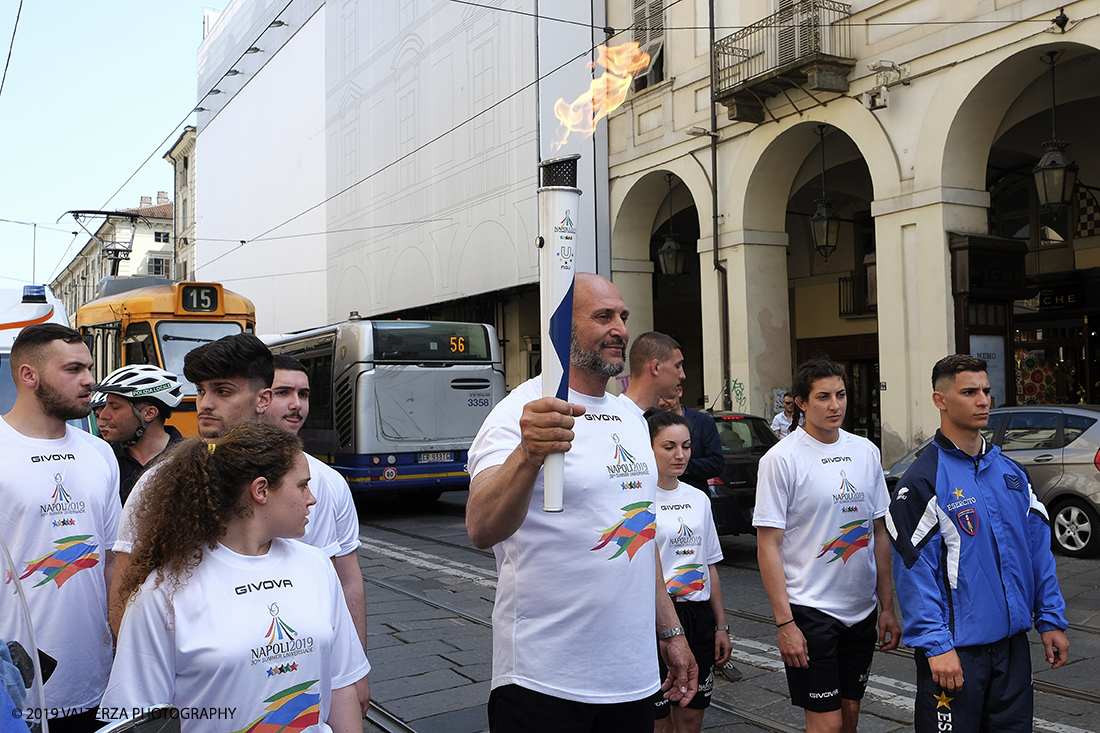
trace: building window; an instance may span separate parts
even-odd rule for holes
[[[160,277],[170,277],[171,265],[170,259],[163,257],[155,257],[151,256],[148,261],[148,275]]]
[[[157,243],[169,243],[170,239],[170,232],[155,231],[154,234],[154,241]]]
[[[635,92],[639,92],[664,80],[664,55],[663,51],[664,35],[664,0],[633,0],[633,13],[634,23],[633,40],[639,44],[639,50],[649,54],[650,60],[648,68],[634,79],[633,86]]]

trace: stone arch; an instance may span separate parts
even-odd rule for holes
[[[681,180],[690,194],[691,202],[685,196],[682,204],[676,207],[678,211],[695,205],[699,218],[700,232],[709,232],[712,210],[709,178],[693,156],[682,156],[666,163],[662,168],[646,171],[617,184],[611,191],[612,209],[616,214],[612,229],[612,257],[644,261],[650,259],[650,240],[658,213],[658,208],[668,197],[668,185],[664,175],[671,173]],[[639,215],[639,212],[653,212],[653,216]]]
[[[1001,49],[950,70],[930,106],[937,114],[929,114],[921,133],[916,169],[916,186],[918,190],[939,186],[984,191],[986,187],[986,167],[989,155],[1004,116],[1020,94],[1040,76],[1048,71],[1039,58],[1048,50],[1065,50],[1060,65],[1098,50],[1095,46],[1062,40],[1050,43],[1045,36],[1026,48]]]
[[[817,144],[816,126],[823,123],[843,131],[857,146],[869,169],[875,199],[888,198],[900,194],[900,165],[892,145],[877,118],[854,99],[845,99],[808,110],[801,117],[793,115],[771,124],[759,125],[748,137],[738,156],[727,184],[725,200],[730,202],[726,230],[750,230],[782,233],[785,229],[785,203],[795,177],[808,155]]]

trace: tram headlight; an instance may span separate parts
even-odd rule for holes
[[[373,456],[371,460],[373,465],[379,465],[381,461],[380,457],[378,456]]]
[[[396,457],[393,455],[388,455],[387,458],[387,462],[391,465],[395,464],[396,462]]]

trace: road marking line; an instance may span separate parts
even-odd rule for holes
[[[866,692],[881,702],[911,712],[914,706],[913,696],[917,689],[915,684],[879,675],[871,675],[868,681],[878,687],[868,685]],[[777,647],[751,639],[731,637],[731,641],[735,646],[731,653],[732,658],[763,669],[774,670],[784,669],[784,665]],[[1094,733],[1087,730],[1038,718],[1033,718],[1034,729],[1057,733]],[[879,689],[883,687],[890,688],[904,692],[904,696],[889,690]],[[752,650],[752,652],[738,650],[738,646]]]
[[[361,535],[360,540],[364,548],[384,556],[406,562],[420,568],[437,571],[472,582],[479,586],[496,589],[497,585],[495,570],[491,573],[482,568]],[[762,669],[779,670],[785,668],[777,647],[756,640],[730,636],[733,645],[752,651],[744,651],[734,648],[731,653],[732,658]],[[895,707],[909,711],[913,711],[913,698],[868,685],[867,692],[880,701]],[[912,683],[872,674],[868,681],[880,686],[891,688],[910,694],[915,693],[917,687]],[[1033,722],[1035,729],[1055,733],[1094,733],[1088,730],[1035,718]]]
[[[472,582],[479,586],[496,589],[497,585],[495,570],[490,572],[476,566],[458,562],[398,545],[360,535],[360,541],[365,549],[390,558],[407,562],[417,567],[440,572]]]

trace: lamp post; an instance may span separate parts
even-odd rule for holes
[[[840,221],[833,208],[834,201],[827,196],[826,182],[825,148],[824,141],[826,125],[817,125],[817,133],[820,138],[822,169],[821,177],[822,187],[821,197],[815,201],[816,209],[810,220],[815,249],[826,261],[836,251],[840,225]]]
[[[1045,152],[1033,172],[1040,208],[1057,217],[1071,203],[1079,167],[1071,161],[1065,153],[1068,142],[1057,139],[1056,126],[1056,86],[1055,75],[1056,63],[1061,52],[1051,51],[1046,54],[1051,72],[1051,87],[1052,97],[1051,118],[1052,128],[1051,139],[1044,143]]]

